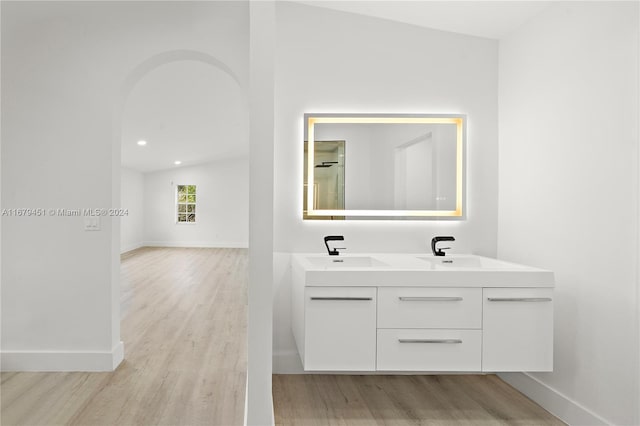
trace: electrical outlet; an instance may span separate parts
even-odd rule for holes
[[[84,230],[87,231],[99,231],[100,229],[100,216],[86,216],[84,219]]]

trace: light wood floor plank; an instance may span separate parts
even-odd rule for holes
[[[347,425],[414,426],[419,425],[441,426],[463,425],[476,426],[503,425],[553,426],[565,424],[494,375],[362,375],[273,375],[274,412],[276,424],[281,426],[298,425],[322,426]]]
[[[142,248],[123,255],[121,271],[122,292],[121,296],[122,316],[121,333],[125,346],[125,360],[114,373],[2,373],[0,385],[1,425],[52,425],[56,424],[105,425],[243,425],[246,374],[247,250],[241,249]]]

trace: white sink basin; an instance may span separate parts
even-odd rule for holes
[[[477,256],[467,256],[451,255],[453,256],[431,257],[419,257],[417,258],[429,263],[433,269],[463,269],[486,270],[493,270],[508,269],[512,270],[519,269],[523,269],[523,266],[499,260]]]
[[[350,254],[335,256],[316,253],[297,253],[293,255],[292,266],[294,280],[302,282],[307,286],[422,286],[445,287],[449,286],[466,287],[553,287],[554,281],[553,272],[495,259],[474,255],[459,255],[451,254],[441,257],[418,253],[412,254],[389,253],[363,254]]]
[[[314,267],[330,269],[337,268],[361,268],[384,267],[389,266],[387,264],[369,256],[350,257],[330,256],[324,256],[312,257],[310,256],[305,259]]]

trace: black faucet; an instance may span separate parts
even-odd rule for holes
[[[455,238],[452,236],[437,236],[431,239],[431,245],[432,251],[434,256],[445,256],[445,252],[441,250],[451,249],[449,248],[451,247],[446,247],[436,250],[436,243],[440,242],[441,241],[455,241]]]
[[[332,236],[325,236],[324,238],[324,242],[327,249],[329,255],[339,255],[339,253],[337,250],[338,248],[334,248],[332,251],[329,247],[328,242],[329,241],[343,241],[344,237],[340,235],[336,235]],[[338,249],[346,249],[344,248],[340,248]]]

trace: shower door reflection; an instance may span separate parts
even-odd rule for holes
[[[333,210],[345,210],[345,141],[315,141],[314,146],[314,170],[313,197],[314,209]],[[309,217],[307,214],[307,193],[309,190],[309,185],[306,172],[304,174],[303,215],[303,219],[327,219],[327,217],[323,218]],[[305,141],[304,150],[304,170],[307,171],[308,151],[308,145]],[[330,219],[344,219],[344,216],[335,216]]]

